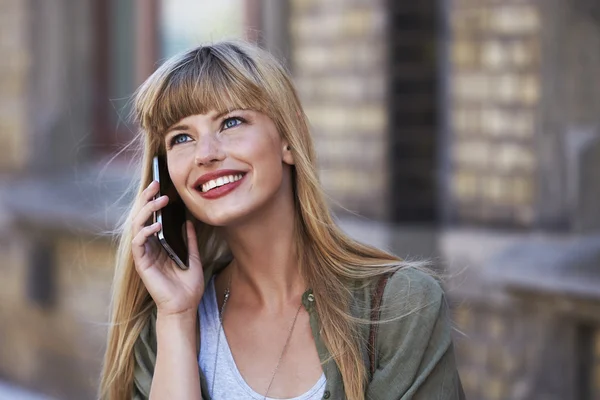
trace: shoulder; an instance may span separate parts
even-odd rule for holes
[[[398,270],[389,277],[383,294],[382,303],[382,313],[405,311],[427,310],[436,311],[439,307],[444,298],[444,292],[439,283],[431,274],[413,267],[407,267]],[[392,309],[386,312],[388,308]]]
[[[375,371],[367,393],[374,398],[434,398],[452,400],[464,398],[456,368],[451,335],[452,331],[446,298],[441,286],[433,276],[414,267],[397,270],[389,279],[382,300],[380,322],[375,340],[376,358]]]
[[[354,306],[351,312],[354,316],[365,319],[369,319],[376,291],[383,289],[382,293],[378,295],[380,299],[381,320],[397,317],[419,309],[437,309],[444,300],[444,292],[440,284],[432,274],[414,267],[408,266],[399,269],[387,276],[386,284],[381,288],[382,280],[386,275],[377,275],[364,282],[357,281],[352,294],[354,302]]]
[[[445,348],[449,343],[451,326],[447,310],[447,306],[444,292],[438,281],[431,275],[418,269],[409,267],[397,271],[389,278],[384,291],[381,305],[380,322],[378,340],[380,346],[394,352],[397,351],[398,346],[405,348],[408,353],[415,351],[424,351],[428,344],[431,344],[432,336],[437,337],[433,341]],[[432,335],[437,331],[443,335]]]

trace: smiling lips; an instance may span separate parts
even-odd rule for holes
[[[223,196],[239,186],[244,178],[245,174],[239,171],[227,170],[223,170],[207,174],[204,175],[197,180],[195,187],[202,197],[209,199],[214,199]]]
[[[202,193],[205,193],[214,188],[222,186],[226,184],[235,182],[243,178],[243,174],[238,174],[236,175],[229,175],[217,178],[209,181],[201,186]]]

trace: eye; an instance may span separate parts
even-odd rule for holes
[[[223,130],[232,128],[241,124],[246,121],[242,118],[238,117],[229,117],[231,118],[226,118],[223,122],[222,127],[223,125]]]
[[[169,144],[172,146],[186,142],[190,139],[190,136],[186,134],[176,134],[178,135],[174,135],[170,140]]]

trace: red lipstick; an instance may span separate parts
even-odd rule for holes
[[[245,177],[246,173],[244,171],[230,170],[220,170],[205,174],[196,180],[194,187],[203,198],[210,199],[215,199],[224,196],[239,186]],[[212,188],[205,192],[202,191],[202,186],[208,182],[226,176],[237,176],[242,175],[241,179],[221,185],[221,186]]]

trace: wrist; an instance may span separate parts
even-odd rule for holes
[[[170,312],[162,311],[159,309],[157,312],[157,325],[173,326],[180,327],[185,327],[191,325],[195,327],[198,316],[196,310],[189,310],[182,312],[178,312],[174,313]]]

